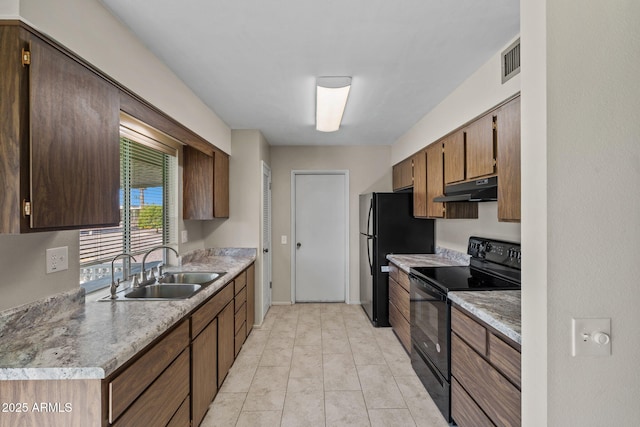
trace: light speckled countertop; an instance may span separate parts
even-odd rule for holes
[[[461,307],[519,344],[521,344],[521,290],[506,290],[504,291],[496,290],[494,291],[479,291],[449,292],[448,296],[453,303]]]
[[[444,248],[436,247],[436,254],[388,254],[386,258],[398,266],[402,270],[408,274],[410,267],[429,267],[452,266],[460,266],[469,265],[470,256],[466,254]]]
[[[64,293],[0,313],[0,380],[39,379],[100,379],[105,378],[215,293],[256,260],[256,249],[250,248],[197,250],[182,257],[180,271],[226,271],[225,275],[192,297],[186,300],[158,301],[96,301],[109,293],[107,289],[85,296],[83,289]]]
[[[508,291],[479,291],[449,292],[448,296],[452,301],[516,342],[521,345],[521,291],[516,290]],[[438,247],[435,254],[387,255],[387,259],[391,261],[408,274],[411,267],[439,267],[468,265],[470,256],[456,251]]]

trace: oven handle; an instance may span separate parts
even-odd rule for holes
[[[434,286],[425,281],[412,273],[409,275],[411,287],[414,287],[417,292],[425,294],[429,296],[429,301],[447,301],[446,293],[444,293]]]

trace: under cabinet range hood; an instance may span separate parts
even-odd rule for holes
[[[474,202],[497,201],[497,185],[498,181],[497,176],[493,176],[493,177],[455,184],[445,186],[444,196],[434,197],[433,202]]]

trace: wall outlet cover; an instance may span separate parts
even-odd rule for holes
[[[572,356],[586,356],[605,357],[611,355],[611,318],[572,318]]]
[[[46,272],[47,274],[65,270],[69,269],[68,268],[68,248],[66,245],[65,247],[51,248],[46,250]]]

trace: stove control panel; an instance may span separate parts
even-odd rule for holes
[[[472,236],[469,240],[467,253],[474,258],[493,262],[502,265],[514,268],[520,269],[521,261],[521,248],[519,243],[502,241]]]

